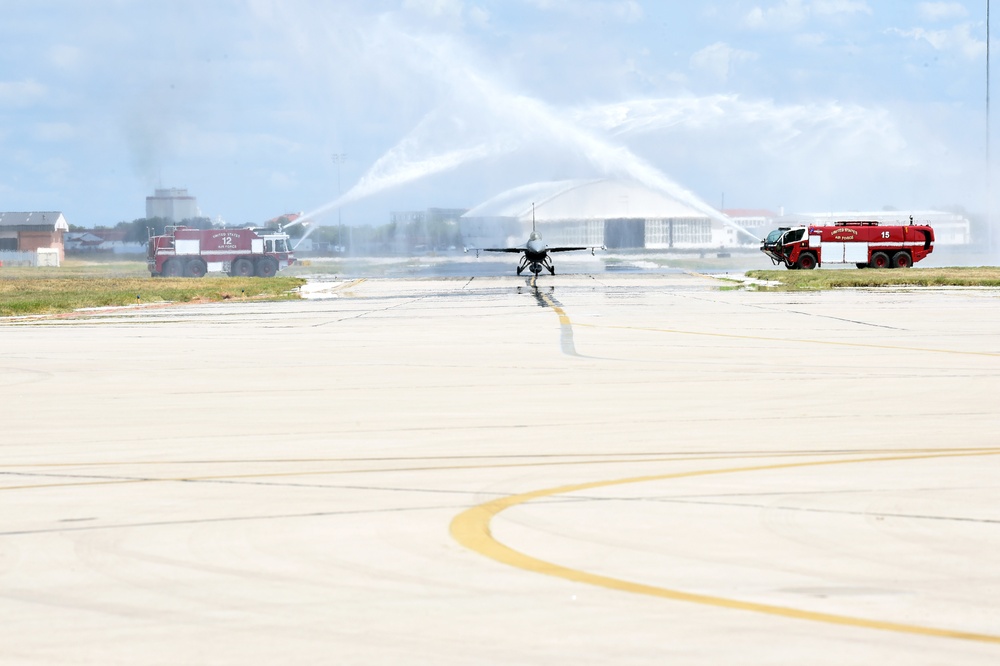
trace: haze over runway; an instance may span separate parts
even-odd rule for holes
[[[0,644],[7,663],[348,663],[995,664],[1000,656],[1000,586],[994,558],[1000,543],[1000,413],[996,406],[1000,361],[1000,291],[989,289],[850,290],[808,293],[722,290],[733,283],[693,273],[601,273],[525,277],[356,278],[321,284],[314,300],[132,308],[0,322],[2,431],[0,474]]]

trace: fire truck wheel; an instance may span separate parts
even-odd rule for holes
[[[164,262],[162,275],[165,277],[178,277],[182,275],[183,271],[183,265],[179,259],[171,259]]]
[[[859,269],[863,269],[868,267],[868,264],[866,263],[856,263],[856,267]]]
[[[191,259],[185,264],[184,276],[198,278],[203,277],[207,271],[206,263],[201,259]]]
[[[911,259],[908,253],[904,251],[900,251],[892,256],[892,267],[899,268],[908,268],[912,265]]]
[[[254,274],[254,266],[252,260],[245,258],[238,258],[231,264],[231,275],[239,277],[252,277]]]
[[[808,253],[803,253],[800,257],[797,263],[798,268],[805,270],[810,270],[816,268],[816,260],[815,255]]]
[[[889,265],[889,256],[883,252],[876,252],[872,254],[870,264],[874,268],[887,268]]]
[[[264,277],[266,278],[273,277],[276,273],[278,269],[277,262],[272,258],[266,257],[258,260],[256,267],[256,275],[259,277]]]

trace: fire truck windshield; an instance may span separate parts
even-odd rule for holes
[[[769,233],[766,238],[765,241],[766,244],[772,244],[777,242],[781,237],[784,232],[780,228]]]

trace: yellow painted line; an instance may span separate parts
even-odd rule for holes
[[[339,291],[349,289],[362,283],[366,281],[366,278],[359,278],[345,283],[334,288],[333,291]]]
[[[735,339],[787,343],[815,344],[856,348],[950,354],[996,357],[1000,357],[1000,353],[963,350],[911,347],[865,343],[809,339],[766,337],[725,333],[718,333],[632,326],[612,325],[581,323],[577,322],[576,326],[583,327],[637,331]]]
[[[764,471],[817,466],[1000,454],[1000,449],[986,452],[952,454],[948,453],[859,458],[846,460],[829,460],[704,470],[575,484],[523,493],[499,499],[468,509],[454,518],[450,526],[450,534],[460,544],[498,562],[529,571],[614,590],[728,609],[749,611],[794,619],[893,632],[1000,644],[1000,636],[846,616],[669,589],[590,573],[539,559],[513,549],[498,541],[492,534],[490,526],[492,519],[506,509],[546,497],[619,485],[712,475]]]
[[[570,319],[563,309],[555,304],[548,294],[542,294],[541,297],[550,308],[553,309],[558,316],[561,325],[572,326],[572,323]]]
[[[348,298],[356,298],[356,295],[350,290],[366,281],[366,278],[359,278],[335,287],[332,291],[340,294]]]

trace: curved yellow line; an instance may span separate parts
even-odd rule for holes
[[[674,600],[730,609],[750,611],[795,619],[886,631],[1000,644],[1000,636],[853,617],[687,592],[643,584],[590,573],[541,560],[508,547],[494,538],[489,527],[492,519],[506,509],[541,498],[605,487],[689,477],[829,465],[1000,454],[1000,450],[970,453],[944,453],[816,461],[692,471],[568,485],[519,494],[499,499],[468,509],[454,518],[450,526],[450,533],[455,540],[466,547],[501,563],[534,572],[610,589]]]

